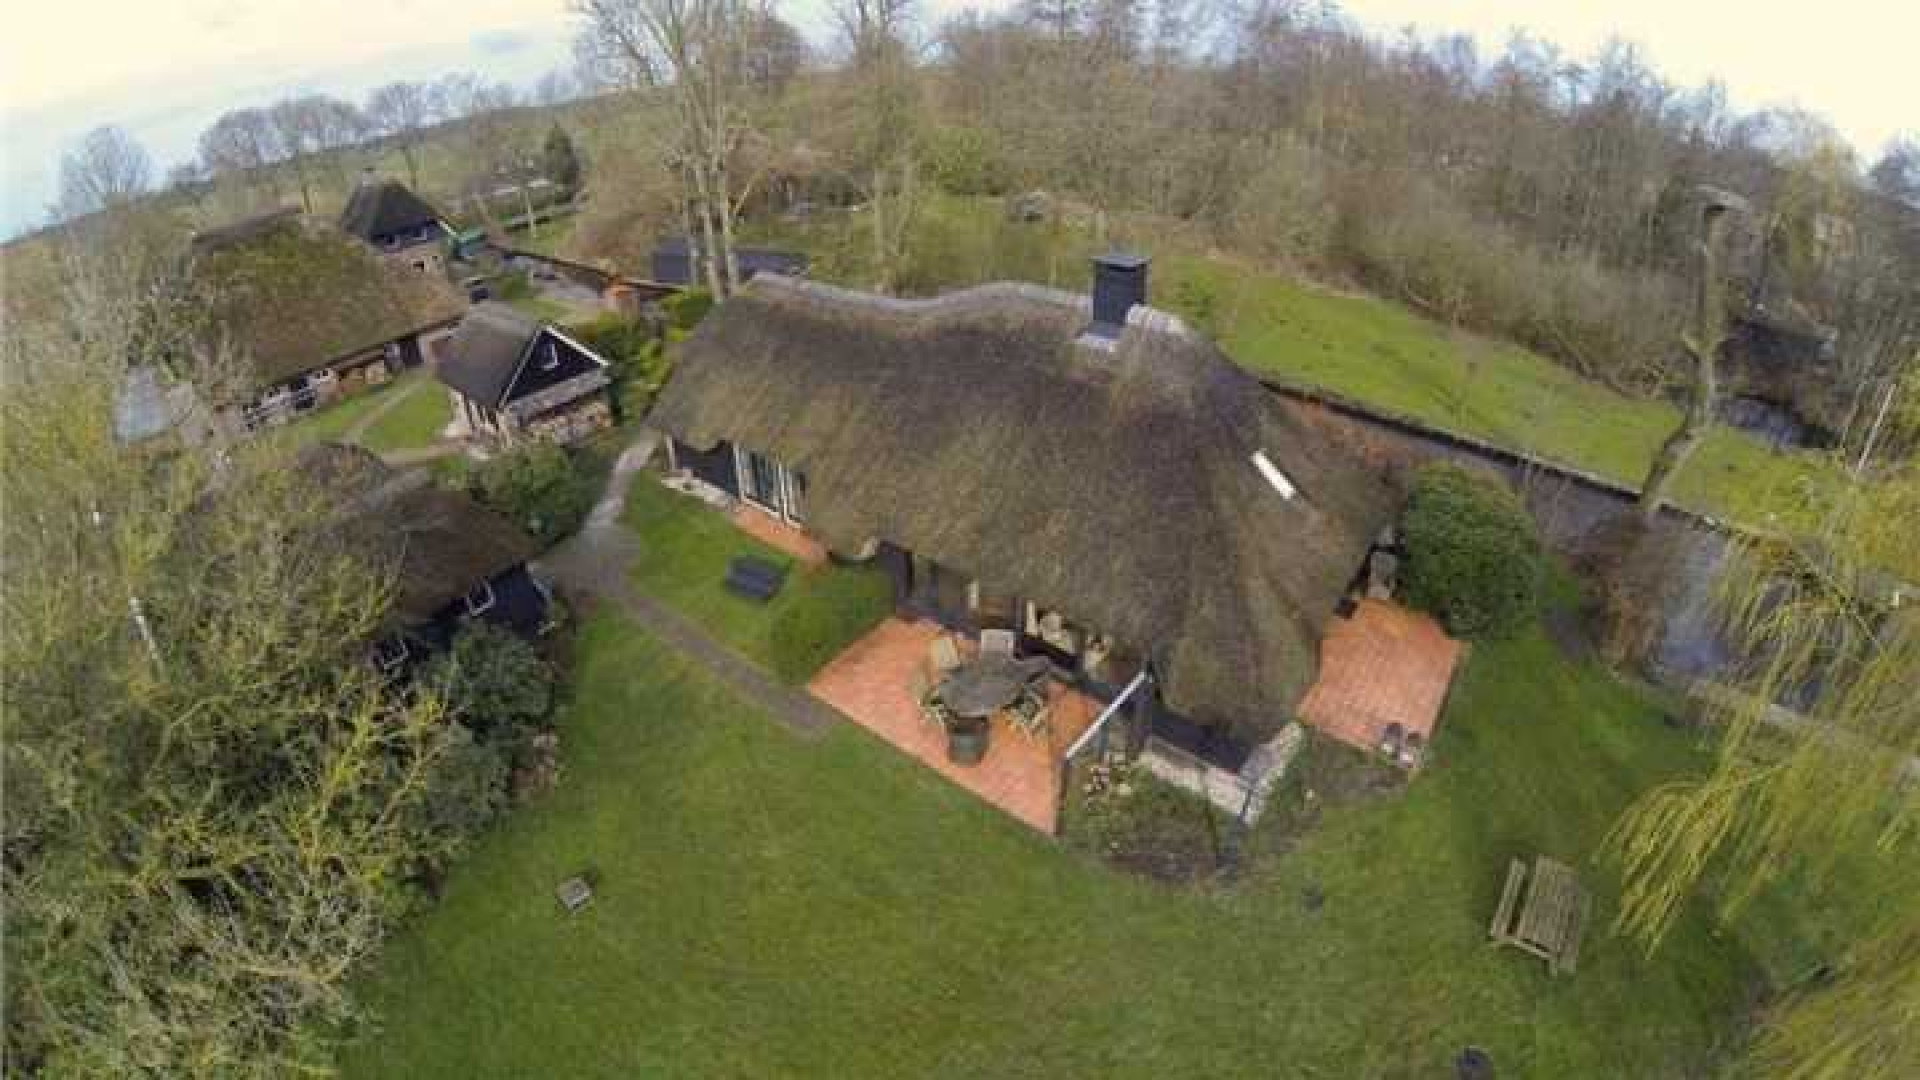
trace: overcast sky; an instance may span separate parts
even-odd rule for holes
[[[570,64],[574,20],[561,0],[44,0],[9,14],[8,31],[0,37],[0,237],[41,221],[53,195],[59,155],[81,134],[100,123],[120,123],[153,152],[161,171],[191,156],[199,131],[226,108],[264,104],[293,91],[321,91],[358,99],[371,87],[396,78],[421,79],[463,69],[524,86],[555,66]],[[1895,132],[1920,127],[1920,0],[1828,0],[1812,5],[1759,0],[1615,0],[1554,3],[1550,0],[1349,0],[1341,6],[1370,29],[1385,32],[1411,23],[1426,32],[1467,31],[1479,40],[1483,57],[1499,52],[1512,28],[1525,26],[1577,56],[1589,54],[1611,33],[1636,41],[1668,80],[1690,87],[1718,75],[1740,108],[1793,101],[1829,117],[1869,160]],[[779,8],[816,39],[822,34],[824,0],[783,0]],[[967,7],[1005,9],[1013,0],[922,0],[934,17]]]

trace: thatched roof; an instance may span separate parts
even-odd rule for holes
[[[807,526],[837,550],[853,552],[870,539],[886,540],[1091,623],[1132,645],[1154,649],[1168,703],[1198,720],[1261,731],[1288,716],[1314,678],[1320,633],[1397,501],[1385,480],[1290,418],[1253,379],[1175,318],[1137,306],[1117,341],[1084,343],[1090,307],[1083,297],[1022,285],[988,285],[927,302],[882,299],[764,274],[714,311],[685,343],[652,421],[698,449],[727,439],[770,453],[807,474]],[[1289,500],[1252,463],[1262,451],[1298,492]]]
[[[488,301],[475,306],[463,317],[437,370],[439,379],[466,397],[491,407],[498,406],[542,327],[541,323],[502,303]]]
[[[212,323],[212,345],[233,348],[250,369],[257,388],[268,386],[346,357],[454,320],[465,306],[458,294],[439,276],[388,264],[336,228],[281,217],[231,242],[203,249],[196,258],[195,281],[207,294]]]
[[[440,217],[429,205],[404,184],[393,180],[360,183],[354,188],[341,215],[340,227],[346,232],[370,243],[381,236],[410,230],[440,221]]]
[[[399,473],[362,448],[323,443],[302,451],[300,468],[342,502],[339,535],[376,566],[393,568],[395,591],[389,625],[395,629],[421,624],[489,579],[527,561],[538,551],[535,541],[514,522],[482,506],[464,494],[436,487],[424,471]]]

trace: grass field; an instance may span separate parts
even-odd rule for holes
[[[667,489],[644,474],[633,485],[623,520],[639,537],[645,553],[632,571],[636,586],[698,622],[741,653],[791,682],[800,682],[892,611],[892,582],[878,570],[827,565],[812,569],[797,566],[792,558],[748,536],[723,516],[696,500]],[[781,593],[762,605],[725,589],[723,582],[731,559],[752,555],[790,568]]]
[[[1637,792],[1702,760],[1694,738],[1663,725],[1658,705],[1564,655],[1539,630],[1476,650],[1452,699],[1428,770],[1406,794],[1334,810],[1288,854],[1256,832],[1246,873],[1234,886],[1198,890],[1161,887],[1064,851],[848,725],[814,741],[795,738],[631,626],[605,616],[586,625],[561,730],[566,779],[552,795],[511,815],[453,874],[442,902],[400,935],[362,989],[386,1021],[344,1055],[347,1076],[1192,1076],[1388,1077],[1438,1075],[1467,1042],[1490,1048],[1504,1077],[1700,1076],[1733,1032],[1758,970],[1738,933],[1715,934],[1693,913],[1653,959],[1605,932],[1615,893],[1611,874],[1588,859],[1620,808]],[[1508,858],[1540,852],[1573,862],[1598,895],[1578,975],[1551,979],[1537,959],[1485,945],[1485,926]],[[551,892],[559,879],[590,866],[601,876],[594,905],[572,919],[559,914]],[[1326,897],[1317,910],[1300,899],[1310,888]]]
[[[1155,252],[1151,302],[1182,315],[1220,342],[1229,355],[1251,370],[1316,386],[1453,431],[1479,437],[1637,486],[1680,413],[1669,403],[1621,395],[1527,349],[1450,330],[1394,302],[1315,289],[1281,274],[1187,253],[1181,240],[1122,239]],[[1007,223],[997,200],[930,197],[916,220],[906,290],[925,294],[993,279],[1018,279],[1078,290],[1087,282],[1087,258],[1100,247],[1089,232],[1056,225]],[[1818,455],[1778,453],[1743,432],[1719,427],[1675,482],[1678,503],[1751,524],[1805,519],[1807,493],[1833,477]],[[872,271],[860,217],[757,226],[753,239],[806,250],[816,258],[815,275],[855,286],[871,285]]]
[[[354,427],[398,396],[404,398],[351,441],[380,454],[432,444],[451,418],[451,402],[447,393],[425,369],[415,369],[379,386],[374,386],[308,416],[280,430],[280,435],[302,444],[324,441],[344,441]]]
[[[421,385],[404,400],[369,425],[358,441],[376,453],[428,446],[437,440],[452,418],[452,402],[448,390],[430,377],[424,377]]]

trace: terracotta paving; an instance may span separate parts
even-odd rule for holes
[[[1407,733],[1417,733],[1429,741],[1464,646],[1447,635],[1436,620],[1387,601],[1363,599],[1351,618],[1335,618],[1322,642],[1319,678],[1300,704],[1300,719],[1343,742],[1371,751],[1378,746],[1386,725],[1398,722]]]
[[[1052,731],[1046,739],[1031,739],[996,719],[993,724],[989,750],[980,765],[960,766],[947,761],[945,733],[922,718],[912,689],[928,670],[929,644],[944,630],[932,621],[889,618],[827,665],[809,683],[809,691],[866,729],[995,806],[1050,836],[1056,829],[1059,798],[1059,761],[1064,752],[1098,715],[1102,707],[1098,700],[1056,684],[1050,686],[1053,714]]]
[[[741,499],[733,512],[732,519],[739,528],[764,543],[791,556],[805,565],[816,566],[826,563],[828,556],[826,548],[800,530]]]

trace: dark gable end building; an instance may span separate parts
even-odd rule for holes
[[[847,557],[880,560],[894,577],[899,605],[969,631],[995,626],[1020,632],[1024,648],[1050,652],[1108,693],[1148,668],[1163,710],[1255,740],[1287,720],[1316,676],[1319,641],[1399,501],[1384,477],[1284,412],[1261,385],[1178,319],[1146,306],[1146,260],[1123,257],[1100,259],[1092,298],[1027,285],[991,284],[930,300],[895,300],[764,274],[712,312],[685,344],[650,421],[668,433],[672,465],[772,512]]]
[[[340,228],[383,254],[403,256],[410,268],[423,272],[441,269],[440,246],[455,234],[435,210],[405,185],[397,181],[363,177],[351,194],[340,218]]]
[[[439,274],[422,274],[384,262],[357,241],[329,225],[282,211],[196,234],[190,271],[195,289],[205,298],[209,321],[201,346],[213,369],[223,371],[222,385],[202,387],[202,395],[231,428],[249,430],[280,424],[433,358],[466,304]]]
[[[438,378],[454,391],[460,415],[474,435],[504,444],[534,438],[566,445],[613,423],[606,361],[553,326],[526,317],[505,304],[490,302],[472,308],[458,326],[437,369]]]

